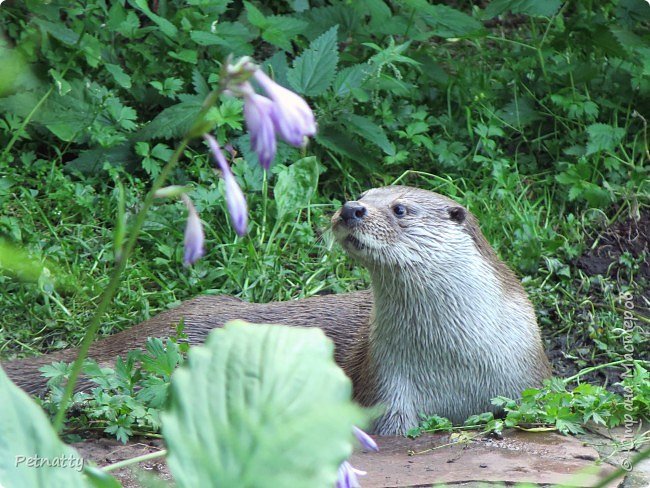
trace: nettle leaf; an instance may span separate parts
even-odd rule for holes
[[[346,120],[349,124],[349,128],[354,132],[380,148],[389,156],[394,156],[396,153],[394,145],[389,141],[383,129],[378,125],[368,119],[368,118],[352,114],[346,116]]]
[[[33,118],[34,122],[42,124],[60,139],[67,142],[75,140],[90,126],[95,118],[97,107],[93,100],[91,100],[81,80],[72,80],[70,84],[72,88],[65,96],[56,94],[51,96]]]
[[[130,0],[130,4],[137,8],[145,14],[151,21],[155,23],[166,36],[175,39],[178,33],[177,27],[165,18],[159,16],[152,12],[147,3],[147,0]]]
[[[86,481],[81,471],[83,460],[74,449],[61,442],[44,412],[27,394],[10,381],[2,368],[0,367],[0,430],[0,486],[13,487],[49,487],[53,486],[82,487],[91,486]],[[31,463],[42,463],[37,466]]]
[[[252,25],[261,29],[265,28],[267,24],[265,15],[254,5],[249,2],[244,1],[244,5],[247,15],[247,19]]]
[[[356,141],[350,138],[348,134],[337,127],[329,125],[320,127],[316,135],[317,142],[329,150],[333,151],[346,157],[358,164],[362,166],[367,170],[371,172],[376,172],[380,169],[377,165],[375,160],[371,158],[363,146]]]
[[[333,83],[333,90],[336,96],[342,97],[348,95],[353,90],[361,87],[364,81],[368,78],[371,70],[369,64],[363,63],[345,68],[338,72]]]
[[[119,65],[111,64],[106,64],[104,65],[109,72],[113,77],[118,84],[124,88],[128,89],[132,87],[131,77],[127,74],[124,71]]]
[[[288,214],[295,214],[299,211],[307,206],[316,189],[320,172],[320,166],[315,157],[311,156],[299,160],[294,163],[278,174],[278,178],[274,190],[274,195],[277,208],[278,219]]]
[[[312,8],[301,17],[309,22],[309,29],[303,34],[311,41],[315,39],[334,26],[338,26],[339,35],[341,35],[340,39],[349,38],[358,36],[358,31],[363,18],[371,12],[366,5],[357,5],[362,2],[345,3],[343,2],[328,2],[337,4],[323,7]]]
[[[242,23],[238,22],[219,22],[211,32],[194,30],[190,32],[191,39],[198,44],[204,46],[218,46],[222,48],[224,53],[236,56],[253,55],[253,48],[250,42],[256,37],[254,33]]]
[[[551,17],[558,11],[562,4],[562,0],[546,0],[542,1],[536,0],[492,0],[485,10],[486,18],[492,18],[505,12],[509,11],[514,14],[525,14],[531,16]]]
[[[272,56],[260,64],[266,71],[270,73],[272,78],[278,83],[284,86],[289,86],[287,75],[289,68],[286,53],[279,51]]]
[[[414,9],[432,30],[429,34],[446,38],[455,37],[466,37],[477,34],[483,30],[483,26],[479,21],[468,15],[460,11],[445,5],[435,4],[431,4],[426,0],[405,0],[404,3]]]
[[[510,125],[516,128],[522,128],[541,118],[542,117],[535,108],[534,102],[530,99],[525,97],[517,97],[512,100],[496,113],[497,115]]]
[[[212,15],[218,15],[224,13],[227,9],[228,5],[233,1],[231,0],[187,0],[187,3],[190,5],[200,6],[209,8]]]
[[[132,165],[139,162],[139,160],[132,151],[129,143],[126,143],[108,148],[102,148],[86,150],[79,153],[78,157],[68,162],[65,166],[65,171],[78,171],[84,174],[92,174],[100,171],[105,163],[115,167]]]
[[[332,342],[317,328],[298,328],[273,325],[259,325],[236,321],[211,332],[204,346],[192,348],[189,353],[188,366],[177,370],[172,378],[169,410],[162,415],[163,431],[168,450],[168,464],[179,487],[213,486],[217,479],[220,486],[248,486],[269,487],[292,486],[329,487],[334,486],[338,466],[351,452],[351,430],[355,421],[359,421],[363,415],[351,401],[351,382],[334,362]]]
[[[587,148],[587,155],[593,154],[604,150],[609,151],[613,150],[622,140],[625,135],[625,130],[622,128],[617,128],[607,124],[595,123],[597,124],[592,124],[587,127],[588,139]]]
[[[68,28],[60,22],[54,23],[41,19],[37,17],[33,17],[33,21],[46,32],[58,40],[70,46],[75,46],[79,39],[79,34]]]
[[[337,31],[339,26],[334,26],[311,43],[309,48],[304,51],[293,63],[293,68],[288,71],[287,77],[294,90],[303,95],[314,96],[320,95],[329,88],[335,75],[338,61]]]
[[[59,72],[51,68],[48,72],[53,78],[59,95],[63,96],[67,94],[71,89],[70,85],[63,77]]]
[[[287,16],[271,16],[266,19],[268,24],[262,34],[262,39],[272,44],[277,46],[286,51],[292,51],[291,40],[303,32],[307,28],[308,23],[302,20]]]
[[[192,84],[195,92],[199,97],[205,98],[209,95],[210,91],[210,87],[205,79],[198,69],[194,68],[192,72]]]
[[[185,133],[190,129],[201,109],[203,102],[203,98],[198,96],[190,96],[185,98],[182,102],[166,108],[155,117],[139,134],[140,138],[146,140],[156,138],[170,139],[181,135]]]

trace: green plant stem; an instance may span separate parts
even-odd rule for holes
[[[118,287],[122,273],[134,248],[141,228],[144,223],[146,215],[154,200],[154,193],[161,188],[173,168],[177,163],[189,141],[189,136],[185,136],[178,146],[170,159],[154,182],[143,203],[142,207],[138,213],[122,252],[121,258],[117,261],[112,273],[109,283],[102,295],[101,300],[90,322],[79,349],[78,355],[74,363],[53,424],[57,433],[61,431],[66,410],[72,396],[75,385],[80,375],[85,358],[101,323],[101,319],[108,308]]]
[[[630,472],[634,466],[635,466],[643,460],[650,457],[650,447],[638,453],[630,462],[626,467],[620,467],[598,482],[599,483],[593,487],[596,488],[604,488],[610,485],[611,481],[612,482],[621,476],[626,474]]]
[[[108,472],[116,470],[135,464],[146,461],[163,457],[167,455],[167,450],[162,450],[157,452],[151,453],[120,461],[101,468],[103,472]]]
[[[11,150],[13,146],[18,139],[24,131],[25,127],[28,125],[32,118],[41,106],[49,97],[52,93],[54,89],[54,86],[51,86],[32,109],[25,119],[23,121],[18,129],[14,132],[12,137],[5,148],[0,157],[0,160],[4,160]]]
[[[563,379],[564,384],[567,384],[577,379],[582,376],[601,369],[618,365],[625,363],[631,362],[625,359],[624,359],[608,363],[586,368],[582,370],[576,374],[570,377]],[[639,360],[635,360],[631,363],[644,363],[647,361]]]

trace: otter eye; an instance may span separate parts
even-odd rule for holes
[[[356,201],[358,201],[362,199],[365,195],[368,192],[364,192],[360,194],[356,199]]]
[[[405,215],[406,215],[407,211],[405,206],[400,204],[398,204],[393,207],[393,211],[396,216],[401,217]]]

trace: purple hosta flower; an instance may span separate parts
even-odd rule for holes
[[[242,191],[237,182],[215,138],[209,134],[203,134],[217,163],[222,172],[225,183],[226,201],[229,213],[230,213],[234,228],[238,235],[242,236],[246,234],[248,218],[246,201]]]
[[[184,243],[184,265],[188,266],[194,263],[204,255],[204,234],[201,222],[197,212],[189,197],[183,193],[181,197],[187,208],[188,212],[188,216],[185,230]]]
[[[344,461],[339,467],[336,488],[360,488],[360,484],[357,477],[359,475],[363,476],[367,474],[365,471],[359,470],[353,467],[348,461]]]
[[[358,488],[360,485],[357,476],[367,474],[366,472],[354,468],[348,461],[344,461],[339,467],[336,488]],[[353,426],[353,433],[364,449],[376,452],[380,450],[379,449],[376,443],[367,433],[355,426]]]
[[[355,426],[353,426],[353,431],[356,437],[364,449],[376,452],[380,451],[376,443],[367,433]]]
[[[287,143],[299,147],[304,145],[305,141],[305,137],[313,136],[316,132],[316,124],[313,112],[305,101],[300,96],[281,86],[268,77],[262,70],[258,69],[255,73],[254,76],[266,93],[270,99],[274,102],[272,114],[275,130]]]
[[[273,102],[268,98],[254,92],[252,87],[248,82],[241,88],[244,88],[244,115],[247,127],[250,134],[251,148],[257,155],[260,163],[264,169],[268,169],[275,156],[276,150],[276,143],[274,123],[272,115],[274,108]]]

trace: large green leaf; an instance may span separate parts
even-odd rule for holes
[[[290,16],[278,15],[273,15],[266,17],[259,9],[249,2],[244,2],[248,20],[253,25],[262,31],[262,38],[266,41],[279,47],[287,51],[291,51],[291,40],[304,31],[308,25],[305,21]]]
[[[82,473],[83,461],[75,450],[60,441],[42,409],[24,392],[9,380],[1,366],[0,369],[0,446],[0,487],[27,487],[31,488],[64,486],[68,488],[88,486]]]
[[[340,97],[348,95],[352,90],[361,87],[370,74],[370,66],[366,63],[355,65],[345,68],[338,72],[333,83],[333,90],[336,96]]]
[[[304,51],[293,63],[293,68],[288,71],[288,79],[294,90],[303,95],[314,96],[320,95],[329,88],[335,75],[338,61],[337,32],[339,26],[334,26],[311,43],[309,48]]]
[[[396,152],[394,145],[390,142],[382,128],[370,120],[366,117],[351,114],[346,117],[349,123],[349,126],[351,130],[383,150],[387,155],[394,156]]]
[[[415,10],[418,16],[430,26],[432,30],[430,34],[446,38],[455,37],[466,37],[474,35],[482,31],[483,27],[481,23],[472,17],[460,11],[448,6],[439,4],[431,4],[426,0],[403,0],[404,3]]]
[[[212,32],[192,30],[190,34],[191,39],[198,44],[204,46],[220,46],[225,56],[232,54],[235,56],[249,55],[253,55],[253,49],[250,42],[255,37],[251,30],[239,22],[219,22],[214,28]]]
[[[161,112],[146,126],[140,132],[141,139],[147,140],[155,138],[163,138],[168,139],[181,136],[187,132],[195,122],[198,115],[203,105],[203,98],[198,96],[184,95],[181,102],[166,108]]]
[[[315,138],[319,144],[332,151],[348,158],[356,164],[360,165],[370,172],[375,172],[380,171],[380,168],[365,148],[350,137],[348,132],[343,131],[343,129],[336,126],[320,126]],[[337,164],[337,159],[332,157],[333,162]]]
[[[177,27],[168,20],[160,16],[151,11],[146,0],[131,0],[130,3],[138,9],[160,28],[161,31],[167,36],[173,39],[177,37],[178,31]]]
[[[589,125],[587,128],[588,139],[587,148],[587,155],[593,154],[602,151],[613,151],[621,141],[625,135],[625,129],[611,126],[611,125],[599,123]]]
[[[355,421],[361,421],[362,413],[351,401],[351,382],[333,362],[333,343],[318,329],[293,328],[274,325],[256,325],[238,321],[213,331],[204,346],[193,348],[189,354],[188,367],[181,368],[173,374],[170,409],[163,416],[163,431],[169,452],[168,464],[179,487],[219,486],[228,487],[284,487],[289,486],[332,487],[336,479],[337,466],[351,453],[351,429]]]
[[[307,206],[317,187],[320,170],[320,167],[315,157],[311,156],[299,160],[280,172],[274,189],[274,195],[277,208],[278,219],[293,212],[295,214],[302,209]]]
[[[532,16],[536,16],[551,17],[558,11],[562,4],[562,0],[546,0],[542,1],[538,0],[492,0],[485,10],[486,17],[491,18],[508,11],[514,14],[524,14]]]

